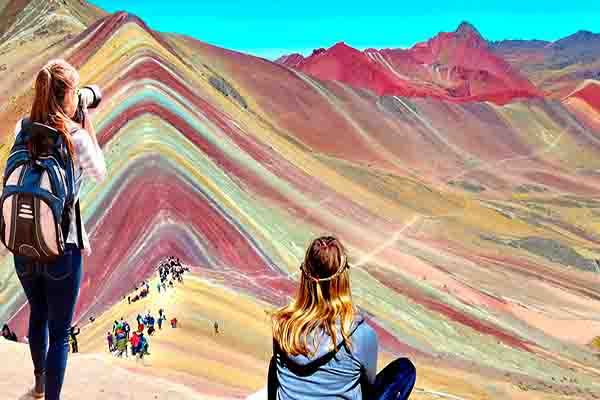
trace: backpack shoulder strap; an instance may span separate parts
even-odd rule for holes
[[[23,136],[28,130],[31,124],[30,120],[28,117],[24,117],[17,123],[17,127],[18,126],[20,122],[20,127],[17,132],[15,136],[15,142],[18,142],[21,137],[21,142],[23,137]]]
[[[21,119],[21,128],[20,130],[22,131],[29,127],[31,125],[31,121],[29,117],[25,117]]]
[[[84,249],[83,234],[83,228],[81,216],[80,203],[79,199],[75,200],[76,192],[76,187],[75,164],[74,159],[67,149],[68,158],[67,167],[67,175],[70,175],[70,180],[72,187],[71,191],[72,193],[72,203],[74,208],[75,214],[77,233],[77,243],[79,249]],[[72,135],[78,132],[82,128],[74,127],[68,132]]]
[[[81,219],[80,203],[78,198],[75,204],[76,221],[77,229],[77,235],[78,245],[79,249],[84,249],[83,234],[83,227]]]

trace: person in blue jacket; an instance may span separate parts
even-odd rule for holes
[[[376,333],[354,307],[351,298],[349,266],[345,250],[341,242],[335,237],[327,236],[314,239],[307,250],[301,268],[299,290],[295,300],[273,314],[273,355],[269,369],[268,388],[269,400],[306,400],[330,398],[347,399],[408,400],[416,379],[416,368],[408,358],[398,358],[377,374],[378,341]]]

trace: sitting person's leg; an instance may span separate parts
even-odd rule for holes
[[[416,381],[416,369],[412,362],[406,358],[401,358],[392,362],[381,371],[377,375],[375,384],[373,388],[373,400],[404,400],[408,399]]]

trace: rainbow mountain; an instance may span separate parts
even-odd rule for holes
[[[182,35],[152,31],[140,18],[125,12],[108,14],[83,1],[0,0],[0,127],[5,134],[1,156],[6,160],[16,120],[29,111],[34,76],[49,58],[65,58],[80,70],[82,81],[101,85],[106,98],[92,114],[109,170],[109,179],[100,185],[89,183],[82,190],[83,215],[94,252],[87,258],[76,318],[83,326],[91,315],[98,321],[84,328],[82,350],[101,353],[105,347],[102,338],[113,319],[139,312],[122,301],[138,283],[154,275],[154,266],[164,256],[175,255],[193,268],[184,288],[171,297],[150,299],[143,307],[174,309],[185,328],[175,339],[157,338],[154,353],[167,352],[174,357],[156,356],[151,373],[183,383],[208,398],[241,398],[263,387],[271,346],[267,312],[287,302],[295,293],[300,263],[309,240],[318,234],[338,234],[351,253],[354,301],[379,333],[382,362],[405,354],[415,360],[419,374],[414,398],[436,398],[436,393],[463,399],[600,398],[600,360],[588,345],[600,332],[600,267],[600,199],[600,84],[596,79],[565,73],[563,79],[546,80],[543,61],[521,73],[515,45],[486,45],[497,65],[509,66],[515,82],[526,82],[532,95],[495,101],[481,96],[458,102],[443,96],[377,91],[291,66],[216,47]],[[26,333],[28,308],[8,252],[2,248],[0,275],[0,320],[15,326],[21,337]],[[432,87],[430,71],[422,68],[408,80]],[[211,338],[208,321],[223,320],[224,336]],[[369,50],[366,57],[382,66],[378,54]]]

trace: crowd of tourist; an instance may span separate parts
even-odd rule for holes
[[[164,324],[167,320],[164,309],[160,308],[155,316],[149,309],[144,313],[138,313],[134,330],[124,317],[113,323],[112,330],[107,332],[106,338],[108,351],[118,357],[129,357],[129,354],[141,358],[150,354],[148,336],[154,336],[157,332],[162,330]],[[189,271],[189,267],[184,267],[178,258],[170,257],[158,263],[157,271],[159,278],[157,285],[157,293],[165,292],[169,288],[174,288],[176,282],[183,283],[183,274]],[[151,289],[149,282],[145,280],[134,288],[135,292],[133,296],[126,296],[129,305],[138,301],[148,296]],[[171,329],[177,329],[179,322],[177,317],[173,316],[169,321]]]

